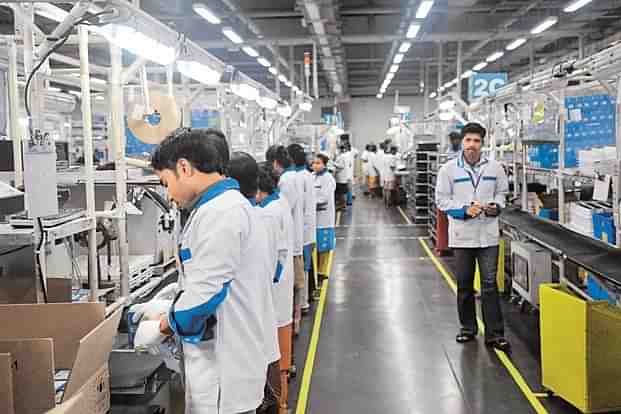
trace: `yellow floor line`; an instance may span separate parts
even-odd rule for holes
[[[311,338],[300,389],[295,414],[305,414],[307,407],[310,388],[316,355],[319,341],[321,324],[326,302],[329,282],[329,278],[322,282],[320,299],[315,316]],[[334,250],[329,253],[328,264],[329,274],[332,273]],[[337,212],[336,225],[339,226],[341,219],[341,212]]]
[[[406,223],[411,225],[412,223],[408,216],[407,215],[404,211],[401,206],[398,206],[397,208],[401,215],[404,219],[406,222]]]
[[[547,414],[548,412],[538,399],[543,394],[535,394],[530,388],[519,371],[505,353],[495,349],[496,354],[524,395],[530,403],[537,414]],[[425,240],[419,237],[419,241],[423,247],[427,254],[446,281],[451,289],[456,294],[457,292],[457,285],[449,273],[431,251]],[[480,318],[477,318],[479,328],[482,334],[484,334],[484,326]]]

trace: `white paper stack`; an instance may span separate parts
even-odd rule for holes
[[[593,209],[589,204],[577,202],[579,203],[571,203],[569,207],[569,217],[568,226],[578,233],[591,237],[594,237],[594,232],[592,215]]]

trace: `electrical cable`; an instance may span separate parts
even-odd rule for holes
[[[42,219],[39,217],[37,217],[37,221],[39,226],[40,233],[40,238],[39,243],[35,252],[37,271],[40,280],[44,298],[44,303],[48,303],[48,298],[46,286],[41,262],[40,258],[41,250],[43,246],[45,238],[45,232],[43,226]]]

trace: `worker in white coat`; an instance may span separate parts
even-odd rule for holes
[[[348,170],[349,164],[349,158],[346,145],[342,144],[339,148],[340,153],[337,156],[334,162],[335,168],[336,192],[336,209],[339,210],[346,208],[346,196],[348,191],[349,177],[350,175]]]
[[[303,252],[305,276],[305,287],[302,292],[301,308],[303,314],[306,314],[310,308],[309,300],[311,291],[314,290],[315,284],[314,277],[311,277],[312,261],[313,250],[316,239],[316,213],[314,184],[314,180],[311,173],[307,170],[306,155],[302,146],[298,144],[291,144],[287,149],[296,168],[297,174],[302,177],[304,194],[303,203],[303,220],[304,224],[303,241]]]
[[[317,240],[318,262],[318,272],[321,278],[323,279],[328,277],[330,269],[328,269],[330,252],[334,249],[336,244],[335,229],[335,210],[334,195],[336,188],[336,183],[334,178],[327,170],[327,165],[329,158],[324,154],[319,153],[316,157],[313,164],[317,209]]]
[[[279,351],[276,306],[273,287],[281,278],[289,249],[286,242],[281,224],[281,218],[271,210],[267,210],[259,207],[257,201],[259,168],[257,162],[250,154],[243,152],[236,152],[231,155],[227,170],[227,175],[239,183],[240,191],[255,208],[255,212],[259,215],[264,224],[263,228],[267,237],[266,252],[263,265],[265,269],[262,273],[266,276],[265,282],[272,311],[265,322],[266,328],[267,345],[266,352],[269,362],[266,392],[260,411],[265,412],[273,406],[277,406],[280,392],[279,362],[281,355]],[[273,374],[270,382],[270,370]]]
[[[453,250],[457,261],[458,303],[458,311],[461,328],[456,338],[457,342],[462,343],[474,340],[478,331],[474,286],[475,272],[475,262],[479,264],[481,283],[481,297],[483,317],[485,325],[485,341],[487,345],[505,351],[511,347],[504,337],[504,325],[497,284],[497,272],[499,248],[499,215],[505,204],[505,197],[508,191],[508,180],[501,163],[482,157],[481,150],[486,133],[485,127],[475,123],[469,123],[463,129],[463,150],[460,155],[443,165],[438,174],[436,190],[436,202],[439,208],[449,216],[449,245]]]
[[[292,341],[294,274],[293,257],[292,253],[294,242],[293,235],[294,225],[287,200],[278,193],[274,179],[268,171],[263,170],[259,171],[257,200],[258,204],[275,222],[275,226],[280,233],[279,242],[280,240],[279,251],[286,250],[282,272],[276,274],[273,281],[273,296],[278,328],[279,347],[281,356],[277,370],[271,365],[268,374],[268,381],[278,398],[280,413],[286,413],[288,408],[288,377],[292,361]],[[279,263],[283,260],[281,256]]]
[[[222,137],[221,133],[211,130],[193,130],[181,129],[168,136],[154,153],[152,160],[153,167],[172,200],[191,212],[180,239],[179,260],[181,264],[179,279],[179,289],[169,312],[160,319],[160,328],[162,335],[176,335],[182,344],[186,401],[185,414],[232,414],[254,412],[262,400],[268,362],[265,324],[269,309],[264,275],[256,264],[262,263],[267,241],[261,224],[248,201],[240,194],[238,182],[223,175],[227,159],[223,160],[216,143]]]
[[[294,224],[294,250],[293,248],[295,281],[294,286],[294,335],[299,333],[301,317],[301,293],[305,286],[304,279],[304,262],[303,257],[304,225],[303,214],[304,192],[304,186],[303,177],[297,174],[295,168],[285,147],[283,146],[274,145],[267,150],[266,159],[276,175],[279,176],[278,183],[278,187],[282,196],[287,200],[291,208],[292,216]]]

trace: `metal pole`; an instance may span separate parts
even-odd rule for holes
[[[566,224],[565,203],[565,196],[563,174],[565,167],[565,149],[566,145],[565,138],[565,124],[566,112],[564,104],[565,100],[565,85],[559,90],[559,136],[560,141],[559,150],[559,167],[557,177],[558,181],[559,211],[559,224]]]
[[[521,173],[522,181],[522,211],[527,212],[529,208],[528,203],[527,175],[527,165],[528,159],[527,155],[528,151],[528,147],[526,144],[522,144],[522,152],[521,156],[522,160],[522,169]],[[517,172],[514,172],[515,176],[517,177]],[[517,185],[517,179],[515,185]]]
[[[292,85],[295,85],[295,74],[294,53],[294,46],[290,46],[289,49],[289,59],[290,77],[289,81],[290,81]],[[294,91],[292,86],[290,89],[290,101],[291,105],[293,105],[294,99]],[[304,80],[301,76],[300,81]],[[303,85],[302,88],[304,88]]]
[[[191,112],[189,108],[188,79],[185,75],[181,75],[182,91],[182,126],[187,128],[191,126]]]
[[[126,216],[127,187],[126,176],[125,148],[123,136],[124,127],[123,90],[121,81],[122,67],[122,53],[120,48],[110,43],[110,52],[111,66],[109,86],[110,96],[110,110],[112,147],[114,152],[115,172],[116,203],[119,244],[120,286],[120,295],[125,297],[129,295],[129,248],[127,239]]]
[[[281,98],[280,89],[280,81],[279,77],[280,73],[280,49],[277,43],[275,46],[276,54],[275,59],[275,63],[274,61],[276,71],[275,78],[275,92],[279,99]]]
[[[430,92],[429,77],[429,65],[425,63],[423,67],[424,67],[424,80],[425,84],[424,93],[424,102],[423,117],[420,121],[424,121],[425,116],[429,113],[429,96]]]
[[[578,59],[584,59],[584,37],[585,36],[581,35],[579,36],[578,37],[579,55]]]
[[[461,100],[462,96],[462,81],[461,77],[462,75],[462,62],[463,44],[460,40],[458,43],[457,60],[457,93]]]
[[[318,79],[317,50],[317,46],[315,42],[313,42],[313,53],[312,57],[313,67],[313,83],[314,95],[315,99],[319,99]]]
[[[529,58],[530,74],[531,78],[534,74],[535,68],[535,57],[534,59],[535,53],[535,44],[534,46],[535,39],[531,39],[529,43]]]
[[[617,98],[616,102],[617,112],[616,145],[616,163],[615,174],[613,177],[613,204],[615,227],[617,232],[616,243],[617,247],[621,247],[621,211],[619,201],[621,194],[621,131],[619,119],[621,115],[621,75],[617,80]]]
[[[89,300],[93,302],[98,301],[98,297],[97,250],[97,245],[95,219],[95,195],[93,153],[92,118],[89,61],[88,38],[88,30],[83,26],[78,26],[80,66],[80,74],[82,97],[81,101],[82,109],[83,134],[84,144],[85,176],[85,187],[87,216],[93,220],[92,227],[88,233],[88,252],[89,262],[88,276],[90,292],[89,293]]]
[[[439,41],[438,46],[438,89],[439,89],[444,86],[443,85],[443,67],[444,63],[443,54],[443,43]],[[438,92],[438,95],[441,96],[441,92]]]
[[[174,96],[174,68],[172,64],[171,64],[167,66],[166,77],[168,89],[168,95],[170,96]]]
[[[8,60],[8,84],[9,122],[10,134],[13,145],[14,173],[15,173],[15,186],[20,188],[23,184],[22,157],[21,144],[22,146],[22,129],[19,122],[19,104],[20,106],[19,96],[17,68],[18,64],[17,59],[17,47],[16,40],[14,39],[9,43]]]

